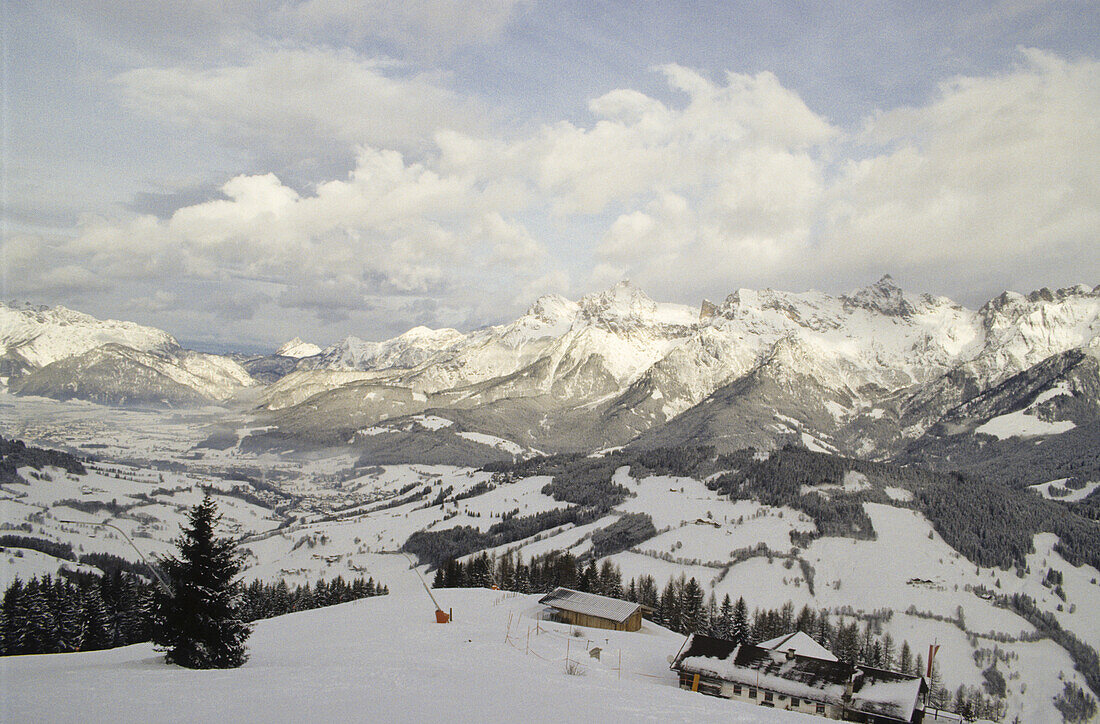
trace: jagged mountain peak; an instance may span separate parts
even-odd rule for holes
[[[893,316],[907,317],[914,313],[915,309],[906,299],[903,291],[894,281],[890,275],[886,274],[876,282],[841,298],[849,306],[862,308]]]
[[[338,370],[373,370],[413,368],[425,362],[466,336],[452,328],[435,329],[423,326],[416,326],[393,338],[379,342],[367,341],[355,336],[349,336],[322,351],[315,360],[306,366]]]
[[[572,320],[580,309],[580,305],[558,294],[546,294],[538,298],[526,312],[526,316],[533,317],[546,324],[555,324],[560,322]]]
[[[420,325],[411,328],[394,339],[407,340],[405,341],[447,342],[462,336],[462,333],[455,329],[451,328],[432,328]]]
[[[1049,304],[1057,304],[1067,301],[1086,301],[1100,296],[1100,284],[1092,288],[1082,283],[1054,290],[1044,287],[1025,294],[1015,291],[1007,290],[987,302],[979,309],[982,315],[988,317],[995,314],[1017,315],[1023,313],[1029,313],[1036,305]]]
[[[628,280],[623,280],[606,290],[586,295],[579,301],[580,308],[585,317],[607,319],[624,319],[651,315],[657,311],[659,305],[644,292],[636,287]]]

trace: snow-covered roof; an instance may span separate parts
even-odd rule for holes
[[[733,642],[693,633],[673,662],[673,669],[765,689],[790,696],[842,706],[847,709],[907,722],[911,720],[921,692],[925,685],[922,678],[838,661],[834,658],[825,659],[750,645],[738,645]]]
[[[838,661],[837,657],[826,648],[815,641],[808,635],[800,630],[791,634],[787,634],[755,645],[761,648],[784,652],[793,650],[795,654],[831,661]]]
[[[853,694],[848,707],[866,713],[895,718],[909,721],[916,706],[923,686],[923,679],[895,672],[857,666],[857,671]]]
[[[539,602],[557,609],[593,616],[619,622],[623,622],[640,608],[640,604],[591,593],[582,592],[567,588],[559,587],[539,600]]]

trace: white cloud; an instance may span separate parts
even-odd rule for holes
[[[1100,160],[1100,63],[1087,59],[1069,61],[1038,51],[1023,51],[1018,66],[998,76],[958,78],[946,83],[927,105],[882,112],[868,119],[858,136],[831,141],[827,125],[815,130],[814,116],[799,117],[802,107],[767,76],[730,76],[728,89],[715,89],[690,71],[667,69],[673,83],[691,93],[691,104],[675,119],[676,139],[683,139],[685,126],[710,143],[664,143],[659,153],[675,148],[682,164],[674,170],[645,177],[653,193],[614,220],[599,242],[593,286],[616,272],[659,294],[675,295],[685,289],[719,295],[737,285],[848,286],[891,270],[919,288],[938,289],[1010,286],[1025,289],[1087,279],[1100,265],[1100,247],[1094,238],[1100,226],[1100,189],[1094,179]],[[656,112],[640,98],[622,95],[602,105],[641,124]],[[831,175],[825,160],[851,147],[866,155],[843,163]],[[712,110],[730,122],[726,129],[699,133]],[[713,165],[701,161],[692,148],[708,148]]]
[[[746,154],[762,148],[800,153],[829,141],[838,132],[768,72],[755,75],[726,74],[726,85],[716,85],[690,69],[672,65],[660,68],[673,88],[686,92],[689,101],[682,109],[672,108],[634,91],[616,90],[590,102],[590,110],[600,119],[588,129],[565,123],[550,126],[528,144],[528,152],[534,159],[534,175],[541,190],[554,196],[560,212],[597,213],[610,203],[658,192],[707,187],[721,177]]]
[[[190,279],[228,287],[246,281],[264,285],[273,303],[330,321],[404,309],[447,316],[447,323],[497,321],[546,290],[580,292],[627,276],[659,298],[720,296],[739,286],[850,286],[889,270],[919,287],[942,290],[945,278],[973,287],[975,272],[1023,288],[1063,282],[1058,276],[1100,269],[1095,233],[1100,226],[1100,192],[1093,180],[1100,161],[1100,63],[1025,51],[1018,67],[998,76],[954,79],[926,105],[883,112],[869,118],[856,136],[845,136],[770,74],[727,74],[719,84],[678,65],[660,69],[681,102],[663,102],[632,89],[614,90],[590,101],[591,124],[559,121],[514,139],[477,133],[437,118],[387,145],[361,144],[353,172],[298,193],[273,174],[238,175],[221,187],[225,198],[186,206],[168,218],[84,219],[77,239],[64,246],[64,258],[106,280]],[[205,118],[215,96],[228,119],[277,135],[322,113],[339,93],[321,89],[321,105],[277,100],[278,81],[260,80],[269,110],[230,108],[228,87],[248,87],[261,63],[211,75],[171,72],[186,90],[165,106],[185,108],[194,100]],[[302,61],[329,63],[379,83],[401,83],[356,58],[325,52]],[[392,148],[415,137],[433,139],[416,163]],[[364,121],[346,111],[331,123],[350,141]],[[264,298],[226,295],[237,316],[251,312]],[[299,121],[269,121],[285,103],[301,104]],[[563,237],[578,229],[587,235],[550,245],[538,235],[550,228]],[[831,166],[836,155],[854,148],[862,156]],[[25,246],[12,246],[13,259],[28,254]]]
[[[943,274],[958,282],[972,277],[976,268],[991,267],[1032,284],[1050,283],[1034,277],[1036,268],[1050,274],[1049,259],[1056,259],[1062,275],[1078,270],[1094,274],[1100,263],[1096,234],[1100,226],[1100,187],[1095,183],[1100,160],[1100,64],[1092,60],[1067,61],[1039,51],[1023,51],[1020,65],[1005,75],[956,79],[942,85],[937,98],[927,106],[885,112],[868,120],[866,136],[893,150],[848,164],[829,194],[827,240],[829,253],[842,263],[910,270],[927,279]]]
[[[394,64],[366,58],[350,50],[314,49],[265,50],[239,64],[208,68],[184,66],[135,68],[118,75],[115,80],[128,104],[137,110],[183,125],[202,127],[239,142],[261,142],[282,153],[338,146],[345,149],[360,144],[404,150],[424,148],[438,128],[477,128],[484,113],[476,104],[446,89],[437,74],[408,72]]]
[[[484,194],[473,178],[439,173],[421,164],[407,163],[398,152],[363,148],[354,171],[347,179],[325,182],[312,195],[300,195],[272,174],[234,177],[221,188],[226,197],[182,208],[165,221],[145,214],[122,222],[88,218],[79,237],[67,245],[65,252],[112,279],[187,278],[231,286],[250,280],[287,286],[278,297],[279,303],[334,315],[365,307],[378,295],[474,296],[502,285],[491,280],[476,288],[466,284],[471,278],[499,276],[505,287],[524,284],[547,273],[548,255],[520,224],[501,215],[495,196]],[[240,315],[246,307],[234,296],[233,306]]]

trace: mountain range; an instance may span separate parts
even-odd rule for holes
[[[705,300],[697,307],[656,302],[627,281],[575,301],[545,295],[514,321],[469,332],[418,327],[390,340],[372,343],[351,336],[325,349],[295,339],[268,356],[219,356],[183,350],[166,332],[126,322],[104,321],[62,308],[0,306],[0,369],[11,393],[137,405],[248,404],[263,429],[240,444],[282,450],[349,445],[369,461],[474,463],[534,452],[588,452],[627,445],[640,448],[705,443],[725,452],[750,446],[768,450],[792,441],[811,449],[870,458],[943,462],[954,454],[980,459],[983,447],[1031,445],[1057,435],[1093,436],[1100,416],[1100,287],[1079,286],[1021,294],[1007,291],[973,311],[941,296],[907,294],[889,276],[847,295],[740,289],[718,304]]]

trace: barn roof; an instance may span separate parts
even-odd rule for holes
[[[787,634],[756,644],[761,648],[785,652],[792,650],[797,654],[832,661],[839,660],[829,650],[815,641],[803,631],[797,631],[791,634]]]
[[[750,645],[738,645],[732,642],[698,634],[692,634],[674,660],[671,668],[771,690],[791,696],[830,703],[852,710],[888,717],[901,721],[910,721],[922,690],[926,686],[922,678],[884,670]]]
[[[922,678],[860,665],[855,667],[858,671],[850,707],[862,712],[909,721],[923,689],[927,686]]]
[[[567,588],[559,587],[539,600],[539,602],[557,609],[593,616],[617,622],[624,622],[640,608],[640,604],[591,593],[582,592]]]

